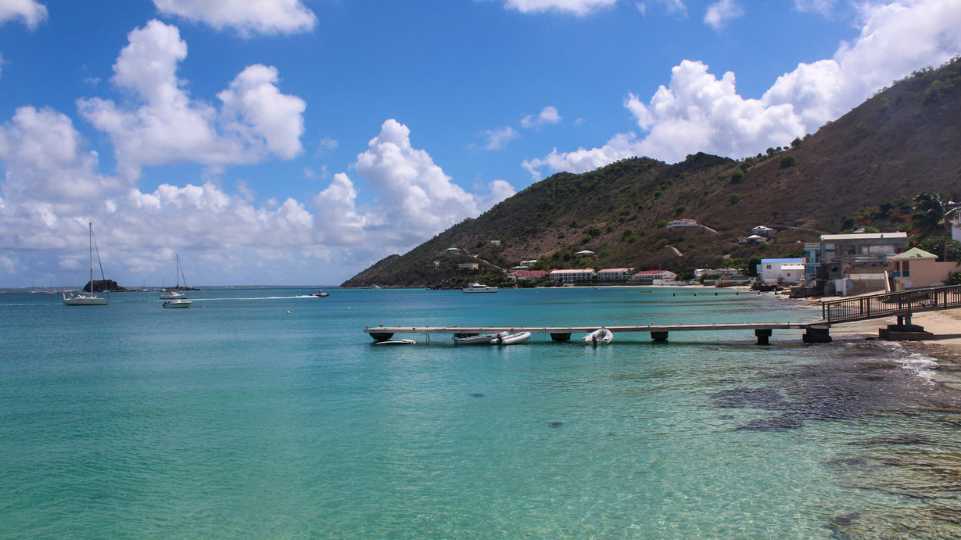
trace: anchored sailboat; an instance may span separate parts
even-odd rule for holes
[[[181,263],[179,258],[179,254],[176,255],[177,269],[176,275],[177,279],[177,284],[175,288],[171,289],[163,289],[159,296],[160,299],[174,300],[183,299],[188,297],[189,293],[186,292],[187,288],[185,277],[184,278]],[[183,276],[183,287],[181,287],[180,281]]]
[[[88,223],[89,233],[89,250],[90,272],[90,280],[89,282],[90,294],[85,294],[86,288],[79,293],[75,292],[69,297],[63,292],[63,303],[66,305],[107,305],[110,297],[99,297],[94,292],[93,268],[92,261],[93,251],[94,245],[92,227],[92,223]]]

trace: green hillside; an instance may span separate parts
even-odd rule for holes
[[[576,264],[606,267],[685,269],[723,266],[755,256],[782,256],[824,233],[834,233],[881,218],[877,223],[889,228],[899,224],[897,204],[886,204],[927,190],[961,196],[961,62],[957,59],[940,68],[921,70],[877,94],[836,121],[786,147],[740,161],[698,153],[673,166],[648,158],[630,158],[584,174],[558,173],[507,199],[476,219],[466,219],[402,256],[392,255],[344,283],[344,287],[457,285],[496,267],[507,269],[524,259],[541,259],[541,267],[564,268]],[[779,230],[770,245],[739,246],[737,240],[759,224]],[[680,218],[694,219],[706,228],[665,229],[664,222]],[[575,260],[570,254],[585,249],[597,252],[597,261]],[[458,263],[478,262],[479,271],[458,270]],[[451,256],[443,252],[450,247],[460,248],[465,253]]]

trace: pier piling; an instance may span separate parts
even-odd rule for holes
[[[773,333],[773,330],[769,329],[755,329],[755,335],[757,339],[757,345],[769,345],[769,340]]]

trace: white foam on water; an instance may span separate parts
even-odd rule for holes
[[[883,342],[878,345],[883,349],[894,354],[894,361],[904,369],[909,370],[927,381],[931,382],[935,375],[934,371],[940,367],[936,359],[921,353],[913,352],[908,351],[902,344],[894,342]]]

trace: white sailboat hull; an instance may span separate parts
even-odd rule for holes
[[[66,305],[107,305],[109,301],[109,297],[101,297],[83,294],[76,294],[69,297],[64,294],[63,303]]]

